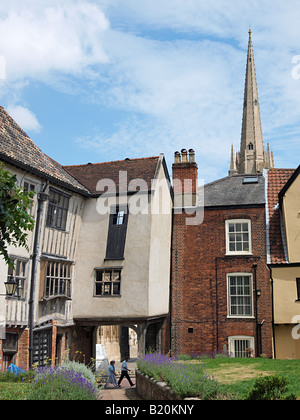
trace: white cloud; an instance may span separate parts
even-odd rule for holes
[[[52,72],[58,72],[76,75],[81,74],[95,64],[106,62],[107,58],[101,42],[101,35],[108,29],[109,24],[103,13],[96,5],[86,1],[67,1],[61,2],[56,0],[50,1],[39,1],[25,0],[21,2],[12,0],[0,2],[0,30],[3,35],[0,40],[0,53],[6,59],[7,75],[7,81],[17,80],[21,78],[32,78],[46,81]]]
[[[29,109],[19,105],[20,106],[8,106],[7,111],[12,117],[20,126],[24,131],[29,131],[33,132],[38,133],[40,132],[42,128],[40,124],[37,119],[36,115],[31,111]]]

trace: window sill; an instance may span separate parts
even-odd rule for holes
[[[49,301],[59,298],[67,300],[72,300],[72,298],[65,295],[54,295],[56,296],[45,297],[44,296],[42,300],[47,302],[48,301]]]
[[[253,253],[251,252],[228,252],[224,255],[229,257],[240,256],[253,256]]]
[[[256,318],[252,315],[253,316],[243,316],[239,315],[241,316],[228,315],[227,318],[228,319],[238,319],[242,320],[249,319],[253,320]]]
[[[93,295],[93,298],[120,298],[123,296],[119,295]]]

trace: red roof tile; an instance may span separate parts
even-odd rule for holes
[[[116,186],[117,193],[121,187],[122,188],[127,189],[129,182],[136,179],[141,179],[146,181],[145,188],[141,189],[147,191],[151,189],[151,180],[155,178],[159,157],[148,157],[150,158],[128,159],[110,162],[98,163],[95,164],[89,163],[85,165],[63,166],[66,171],[67,171],[83,185],[93,194],[99,194],[105,190],[97,191],[97,183],[102,180],[109,179],[113,181]],[[120,185],[120,173],[125,171],[126,175],[121,175],[126,183],[126,185]]]
[[[288,181],[295,171],[295,169],[270,169],[268,172],[268,187],[267,191],[268,199],[269,227],[269,234],[270,256],[271,264],[286,263],[286,259],[284,245],[282,237],[283,233],[281,227],[281,221],[279,203],[279,193]]]

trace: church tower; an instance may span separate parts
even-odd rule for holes
[[[231,152],[231,159],[229,175],[240,174],[251,174],[262,173],[263,169],[274,168],[274,163],[273,154],[270,149],[269,143],[265,151],[262,131],[258,93],[252,41],[252,31],[249,29],[249,41],[248,48],[246,72],[244,96],[243,115],[240,151],[235,155],[233,145]]]

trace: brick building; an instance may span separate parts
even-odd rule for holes
[[[175,209],[174,213],[172,255],[171,298],[171,349],[174,354],[196,354],[226,351],[236,356],[244,356],[250,353],[256,356],[263,354],[272,358],[272,307],[270,278],[266,260],[265,187],[265,179],[262,174],[229,176],[204,186],[204,216],[203,223],[191,223],[193,216],[185,213],[187,207],[178,205],[182,201],[178,198],[186,193],[180,186],[184,187],[184,179],[192,179],[193,190],[187,191],[187,196],[197,196],[197,168],[192,151],[192,160],[185,159],[186,152],[183,150],[184,158],[182,162],[177,151],[175,158],[177,162],[173,164],[173,180],[180,180],[174,183]]]

